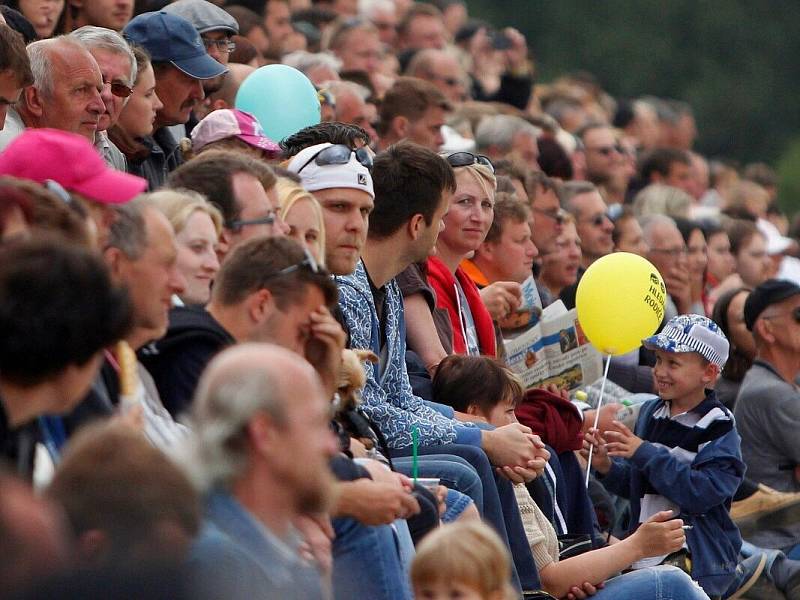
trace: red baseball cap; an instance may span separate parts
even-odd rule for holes
[[[92,144],[81,136],[60,130],[40,128],[26,130],[11,142],[0,155],[0,174],[31,180],[41,184],[48,180],[53,180],[69,191],[77,193],[89,199],[106,204],[119,204],[127,202],[147,189],[147,180],[108,167]]]

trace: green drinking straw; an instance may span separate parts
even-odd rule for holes
[[[419,434],[418,429],[415,425],[412,429],[412,476],[414,484],[416,485],[418,476],[418,456]]]

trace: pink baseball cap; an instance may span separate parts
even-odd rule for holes
[[[0,175],[9,175],[43,184],[46,180],[53,180],[67,190],[104,204],[119,204],[127,202],[147,189],[147,180],[108,167],[89,140],[75,134],[55,129],[39,128],[25,130],[21,135],[14,139],[0,155]]]
[[[279,156],[281,152],[280,146],[268,137],[256,117],[250,113],[237,109],[219,109],[210,113],[197,124],[191,133],[194,151],[198,151],[208,144],[227,138],[235,136],[250,145],[268,153],[271,158]]]

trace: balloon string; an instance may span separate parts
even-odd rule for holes
[[[604,373],[601,385],[600,394],[596,410],[593,428],[595,430],[595,434],[598,426],[601,408],[604,396],[604,391],[608,376],[609,368],[611,360],[611,355],[608,355]],[[585,485],[588,490],[588,487],[591,469],[591,463],[594,445],[591,443],[589,451],[587,464]]]

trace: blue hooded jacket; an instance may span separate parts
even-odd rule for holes
[[[681,520],[693,527],[685,532],[692,563],[692,576],[710,596],[722,595],[732,585],[742,542],[739,531],[729,515],[731,501],[743,478],[745,469],[740,450],[740,440],[732,414],[719,402],[712,390],[692,412],[698,422],[686,432],[685,438],[693,437],[692,441],[672,439],[666,443],[670,436],[670,431],[654,436],[657,429],[669,419],[653,417],[669,413],[669,403],[661,399],[652,400],[642,405],[634,433],[644,441],[630,459],[614,459],[610,472],[599,479],[609,490],[630,500],[632,530],[638,527],[642,497],[647,493],[656,493],[679,505]],[[650,442],[655,436],[661,443]],[[690,445],[697,449],[691,452]]]

